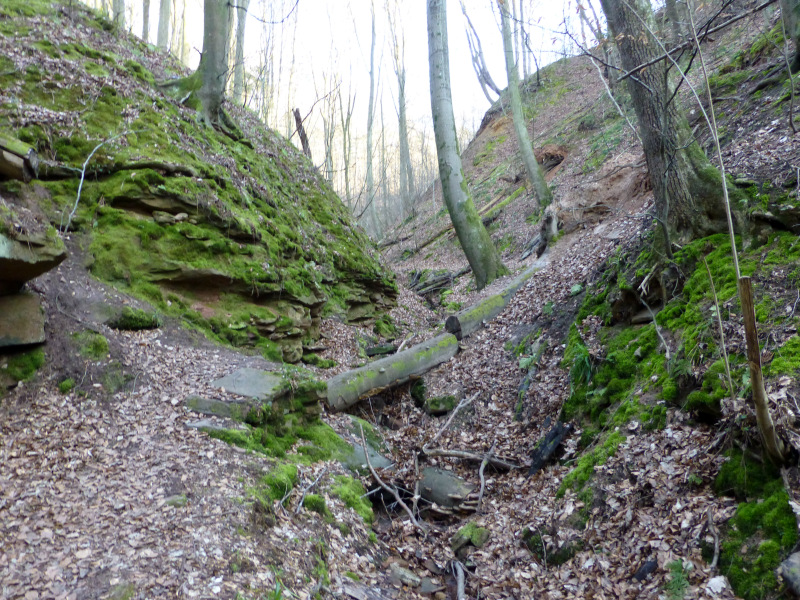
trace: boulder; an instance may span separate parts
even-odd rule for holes
[[[13,293],[19,290],[24,283],[58,266],[67,256],[66,252],[60,239],[56,237],[49,237],[44,234],[28,236],[20,236],[14,239],[0,233],[0,295]]]
[[[45,339],[44,325],[45,319],[39,297],[29,293],[22,293],[4,296],[0,296],[0,348],[44,343]]]
[[[453,508],[458,506],[474,491],[475,487],[451,472],[436,468],[430,467],[423,470],[420,488],[420,493],[423,499],[430,501],[444,507]]]
[[[216,380],[211,384],[218,388],[223,388],[228,392],[262,401],[272,401],[284,395],[289,390],[289,385],[281,374],[253,368],[242,368],[222,378]]]

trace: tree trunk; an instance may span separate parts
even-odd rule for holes
[[[143,20],[142,35],[142,39],[145,43],[149,43],[149,37],[150,15],[150,0],[143,0]]]
[[[463,250],[472,269],[479,290],[495,279],[507,272],[489,235],[482,223],[469,194],[457,148],[456,133],[451,92],[445,0],[429,0],[427,13],[430,72],[431,104],[440,175],[444,200]]]
[[[328,380],[327,391],[328,404],[334,411],[340,411],[354,404],[363,398],[383,390],[406,382],[413,377],[424,373],[453,357],[458,349],[458,342],[453,335],[445,333],[394,355],[372,362],[362,367],[340,374]]]
[[[295,120],[297,132],[301,142],[302,151],[304,155],[311,159],[311,151],[308,137],[304,128],[302,118],[299,109],[295,108],[293,111],[293,115]]]
[[[219,126],[221,110],[226,85],[228,62],[228,41],[229,21],[231,14],[228,2],[216,0],[204,0],[204,23],[203,52],[198,71],[201,82],[197,95],[201,103],[203,119],[207,125]]]
[[[115,26],[121,29],[123,29],[125,25],[125,5],[124,0],[113,0],[112,7],[112,20]]]
[[[800,72],[800,0],[780,0],[781,13],[785,26],[787,34],[795,44],[795,53],[792,59],[791,66],[792,73]]]
[[[552,194],[545,180],[544,175],[534,155],[527,129],[527,125],[523,115],[517,67],[514,61],[511,43],[511,33],[509,23],[509,17],[502,0],[497,0],[501,15],[503,42],[508,82],[508,92],[510,99],[513,121],[520,152],[526,172],[533,188],[540,208],[549,205],[552,200]]]
[[[171,6],[172,0],[160,0],[159,15],[157,38],[157,45],[161,50],[169,50],[169,29],[171,14]]]
[[[372,155],[373,155],[373,140],[375,105],[375,81],[376,77],[374,59],[376,40],[375,13],[373,4],[372,8],[370,62],[370,68],[369,75],[370,79],[368,112],[367,121],[367,137],[366,142],[367,146],[366,163],[366,196],[368,204],[367,211],[370,233],[377,238],[379,231],[376,214],[375,192]]]
[[[721,177],[692,136],[687,120],[679,110],[670,88],[666,61],[660,61],[638,72],[627,80],[638,122],[646,160],[655,197],[657,217],[669,236],[682,242],[727,230]],[[643,25],[653,23],[648,0],[600,0],[610,27],[616,39],[623,70],[630,71],[661,54],[660,46],[650,30]]]
[[[237,0],[236,6],[237,10],[235,59],[234,70],[233,99],[239,103],[243,103],[244,91],[244,45],[247,14],[249,6],[250,0]]]

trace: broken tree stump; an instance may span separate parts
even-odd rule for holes
[[[558,421],[538,443],[531,455],[532,461],[530,466],[528,475],[529,477],[537,473],[555,453],[563,440],[572,430],[572,426],[568,424],[566,425]]]
[[[332,410],[340,411],[356,403],[361,399],[386,389],[409,381],[412,377],[420,375],[452,358],[458,350],[458,341],[454,335],[443,333],[429,340],[388,357],[375,361],[364,366],[335,376],[328,381],[328,404]]]
[[[20,180],[27,183],[38,176],[38,171],[39,161],[38,156],[34,148],[16,139],[0,133],[0,174],[1,174],[11,179]]]

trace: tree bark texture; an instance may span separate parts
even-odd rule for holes
[[[169,50],[169,30],[171,14],[171,6],[172,0],[160,0],[157,39],[157,46],[163,50]]]
[[[627,80],[638,122],[648,168],[655,197],[657,217],[668,229],[671,237],[684,241],[727,230],[721,176],[692,137],[686,118],[680,111],[669,84],[669,75],[666,61],[660,61],[634,74]],[[629,71],[657,57],[661,52],[657,41],[643,23],[652,24],[652,14],[648,0],[600,0],[617,44],[623,69]]]
[[[233,97],[235,101],[241,104],[244,102],[244,49],[245,33],[247,17],[250,0],[237,0],[236,7],[236,38],[233,91]]]
[[[149,37],[150,15],[150,0],[143,0],[143,20],[142,35],[142,39],[145,43],[149,43]]]
[[[468,191],[458,150],[450,82],[448,45],[445,0],[428,0],[428,30],[431,102],[440,177],[444,200],[463,250],[472,269],[479,290],[498,277],[507,272],[488,233],[483,225]]]
[[[394,355],[375,361],[364,366],[338,375],[329,380],[327,391],[328,405],[335,411],[342,410],[354,404],[363,398],[387,388],[407,382],[411,378],[422,374],[453,357],[458,349],[458,342],[454,335],[445,333]]]
[[[204,121],[209,125],[215,126],[219,123],[222,104],[226,85],[228,65],[228,44],[229,21],[231,13],[228,2],[217,0],[204,0],[204,22],[203,53],[198,70],[201,80],[201,85],[197,93],[202,106],[202,113]]]
[[[498,6],[501,14],[502,32],[505,60],[508,82],[508,92],[511,105],[513,121],[519,149],[526,172],[533,188],[540,208],[551,203],[552,199],[552,194],[545,180],[544,175],[534,155],[527,129],[527,124],[523,114],[521,99],[517,66],[515,62],[511,44],[511,35],[508,12],[502,0],[498,0]]]
[[[785,26],[787,34],[795,44],[795,52],[791,62],[791,69],[792,73],[800,72],[800,0],[780,0],[781,13]]]

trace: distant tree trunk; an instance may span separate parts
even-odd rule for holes
[[[439,167],[444,199],[460,243],[474,274],[477,288],[482,289],[490,282],[507,272],[494,245],[480,218],[469,194],[460,157],[457,150],[456,133],[450,82],[449,57],[445,0],[428,0],[427,8],[431,104]]]
[[[673,45],[678,43],[681,41],[683,34],[683,25],[678,7],[677,0],[665,0],[665,16],[670,21],[671,31],[672,32],[671,41]]]
[[[234,70],[233,96],[235,101],[239,103],[243,103],[244,89],[244,45],[247,14],[249,6],[250,0],[237,0],[236,4],[237,10],[235,59]]]
[[[229,40],[228,36],[231,13],[228,1],[212,0],[204,0],[204,23],[203,52],[198,70],[201,84],[197,94],[202,106],[202,113],[204,121],[209,125],[215,126],[219,125],[227,78]]]
[[[163,50],[169,50],[169,30],[172,0],[160,0],[159,15],[157,38],[157,46]]]
[[[116,26],[121,29],[125,27],[125,4],[124,0],[113,0],[112,5],[112,20],[115,25]]]
[[[523,114],[517,68],[514,60],[511,42],[511,33],[509,25],[509,16],[502,0],[498,0],[498,4],[501,15],[502,33],[506,67],[508,78],[508,92],[510,99],[513,121],[520,152],[526,172],[533,188],[540,208],[549,205],[552,200],[552,194],[546,182],[542,171],[535,157],[528,134],[526,121]]]
[[[497,96],[501,96],[501,90],[494,82],[487,68],[482,50],[482,46],[476,30],[470,20],[463,0],[461,0],[461,8],[467,24],[467,37],[472,57],[472,64],[482,90],[490,104],[493,104],[495,100],[491,97],[488,90],[493,91]]]
[[[143,18],[142,39],[145,43],[149,43],[149,36],[150,14],[150,0],[143,0]]]
[[[295,120],[297,133],[301,141],[302,150],[304,155],[311,159],[311,152],[309,140],[303,125],[303,121],[299,109],[295,108],[293,111],[293,115]]]
[[[352,196],[350,182],[350,166],[352,151],[352,141],[351,122],[355,104],[355,96],[349,92],[346,107],[342,100],[342,95],[339,96],[340,119],[342,130],[342,150],[343,172],[345,187],[345,199],[348,206],[352,211]]]
[[[406,105],[406,75],[404,58],[405,38],[400,25],[394,18],[393,14],[389,12],[390,30],[393,40],[393,63],[398,85],[398,135],[400,195],[403,206],[408,210],[413,205],[414,187],[413,169],[410,155]]]
[[[669,83],[666,61],[659,61],[626,80],[637,116],[647,164],[656,203],[656,212],[664,232],[680,241],[684,241],[727,230],[721,177],[692,136],[687,120],[675,102]],[[648,0],[600,0],[610,27],[616,39],[622,66],[628,72],[656,57],[662,52],[652,33],[652,14]]]
[[[519,61],[522,65],[522,77],[523,81],[529,76],[528,60],[528,54],[526,51],[526,34],[523,25],[524,21],[523,4],[523,0],[519,0],[519,11],[518,22],[520,46],[520,57]]]
[[[787,34],[792,40],[795,46],[795,53],[791,63],[791,69],[792,73],[800,72],[800,0],[780,0],[781,13],[785,26]]]
[[[367,212],[372,236],[378,236],[378,226],[376,214],[375,191],[372,154],[373,156],[373,138],[375,107],[375,83],[376,77],[374,59],[376,41],[375,12],[373,3],[371,13],[372,17],[371,24],[370,70],[369,74],[370,78],[368,113],[367,120],[367,138],[366,142],[367,146],[366,165],[366,194],[368,205]]]

